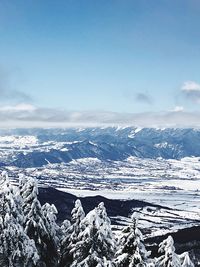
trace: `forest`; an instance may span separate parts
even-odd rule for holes
[[[1,175],[0,204],[0,266],[3,267],[194,267],[194,266],[187,251],[180,255],[176,254],[173,238],[169,236],[159,244],[158,257],[156,258],[151,257],[151,252],[146,249],[142,233],[138,227],[139,216],[136,212],[131,215],[131,224],[117,231],[113,231],[110,219],[107,214],[103,201],[86,215],[80,200],[76,200],[73,210],[71,212],[71,220],[65,220],[61,224],[57,224],[56,220],[57,210],[55,206],[48,203],[41,205],[38,199],[38,184],[36,179],[20,175],[18,185],[12,184],[5,170]]]

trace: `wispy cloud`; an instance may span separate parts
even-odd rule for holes
[[[171,110],[171,112],[183,112],[184,111],[184,107],[182,106],[175,106],[174,109]]]
[[[153,102],[153,97],[147,92],[137,92],[125,91],[124,93],[123,91],[123,96],[127,101],[131,102],[135,101],[134,102],[141,104],[152,105],[154,101]]]
[[[192,112],[187,112],[179,108],[174,109],[176,110],[166,112],[158,113],[144,112],[146,113],[122,113],[101,111],[69,111],[54,109],[36,107],[32,105],[28,104],[19,104],[21,105],[9,106],[4,106],[0,108],[0,127],[11,127],[9,128],[18,127],[73,127],[82,126],[86,127],[93,126],[115,126],[119,125],[124,126],[129,126],[127,125],[142,127],[200,127],[200,114]]]
[[[0,67],[0,102],[9,101],[15,102],[19,102],[23,101],[28,102],[32,101],[32,97],[28,94],[19,90],[13,85],[12,84],[12,75],[10,71],[3,69],[5,68]]]
[[[1,106],[0,108],[0,112],[6,112],[10,113],[21,112],[31,112],[36,110],[37,108],[34,106],[30,104],[26,104],[22,103],[21,104],[15,105],[14,106],[10,105]]]
[[[149,105],[153,103],[153,100],[151,96],[147,93],[138,93],[135,95],[135,99],[137,102],[146,103],[144,104],[149,104]]]
[[[181,88],[182,93],[184,93],[188,98],[194,102],[199,103],[200,103],[200,84],[194,81],[187,81],[185,82],[184,82]]]

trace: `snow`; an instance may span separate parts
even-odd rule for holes
[[[16,136],[12,135],[10,136],[0,136],[0,148],[3,147],[9,147],[7,148],[14,147],[21,147],[32,146],[39,143],[37,137],[33,136]]]
[[[144,128],[139,128],[139,127],[131,131],[131,132],[128,136],[129,138],[133,138],[136,136],[134,135],[138,133]]]
[[[181,267],[195,267],[189,256],[189,253],[187,252],[185,252],[179,256],[182,263]]]
[[[111,221],[107,214],[106,209],[103,202],[102,202],[85,216],[83,208],[79,199],[75,201],[75,206],[71,214],[71,223],[65,220],[60,228],[56,223],[56,218],[57,210],[55,206],[47,203],[41,207],[40,203],[37,197],[38,193],[38,184],[36,180],[21,174],[18,187],[13,187],[8,177],[8,175],[5,171],[1,174],[3,182],[0,191],[2,200],[0,204],[2,212],[0,219],[0,228],[1,232],[0,249],[1,256],[9,260],[9,266],[15,266],[15,261],[21,266],[32,266],[32,260],[35,266],[38,259],[41,264],[46,266],[48,261],[52,263],[48,264],[56,267],[59,259],[58,251],[62,255],[61,260],[65,257],[71,256],[72,262],[71,267],[82,266],[112,266],[111,262],[114,261],[122,266],[126,267],[128,260],[130,266],[134,267],[136,262],[146,266],[154,266],[155,260],[159,267],[171,266],[176,267],[194,267],[187,252],[180,255],[176,254],[172,237],[170,236],[160,244],[159,252],[163,254],[157,259],[150,259],[143,242],[143,235],[139,228],[151,230],[151,236],[163,234],[167,233],[166,221],[169,225],[168,230],[175,231],[184,227],[183,217],[187,223],[187,227],[192,226],[192,219],[196,224],[199,219],[199,213],[175,209],[171,210],[163,207],[151,207],[153,206],[138,207],[130,211],[132,214],[131,218],[123,218],[128,225],[121,233],[118,231],[117,235],[114,235],[111,227]],[[60,239],[62,243],[61,248],[59,246]],[[115,218],[119,220],[122,218]]]
[[[155,261],[157,262],[159,267],[167,267],[165,266],[174,267],[181,267],[181,262],[179,257],[175,252],[174,241],[172,237],[171,236],[167,236],[169,237],[163,241],[159,246],[159,252],[163,253],[165,254],[161,256]]]
[[[94,146],[98,146],[96,143],[89,141],[89,145],[90,144]]]
[[[96,158],[91,158],[93,157],[89,158],[83,158],[75,160],[72,160],[71,162],[72,166],[73,164],[77,165],[82,164],[94,164],[102,162],[98,159]]]

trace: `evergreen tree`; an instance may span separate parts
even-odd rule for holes
[[[157,259],[156,266],[157,267],[181,267],[181,263],[179,258],[177,254],[175,252],[174,241],[172,237],[170,236],[162,242],[160,243],[159,247],[159,251],[160,253],[164,253],[165,254],[161,256]]]
[[[64,220],[62,223],[60,228],[61,232],[61,244],[63,240],[67,237],[68,237],[69,229],[71,229],[71,224],[69,220]]]
[[[181,261],[181,267],[194,267],[194,265],[190,258],[189,253],[188,252],[184,252],[184,253],[179,256],[179,257]]]
[[[63,225],[61,227],[65,235],[65,236],[61,243],[61,253],[60,266],[63,267],[67,267],[71,265],[74,259],[73,250],[74,246],[75,247],[78,240],[78,237],[81,231],[81,223],[85,216],[85,214],[80,200],[79,199],[75,201],[75,206],[73,209],[71,213],[71,225],[68,221],[64,221]]]
[[[60,260],[59,267],[67,267],[71,266],[71,265],[73,261],[73,254],[71,251],[73,243],[72,244],[72,239],[71,239],[73,231],[73,227],[72,226],[68,220],[65,220],[62,225],[61,228],[63,236],[62,240],[61,238]]]
[[[99,234],[102,235],[102,239],[103,243],[102,246],[102,250],[105,249],[103,252],[104,255],[107,256],[108,259],[112,258],[115,253],[116,245],[115,239],[111,229],[111,223],[110,219],[107,214],[106,209],[103,202],[101,202],[96,209],[98,215],[100,220],[99,221],[100,226],[99,229],[100,229]]]
[[[122,236],[120,237],[119,244],[119,248],[116,254],[116,258],[114,261],[114,266],[119,267],[140,267],[153,266],[154,264],[148,258],[148,257],[150,253],[146,251],[145,247],[143,243],[143,237],[141,232],[138,228],[138,220],[137,218],[134,214],[132,217],[132,224],[126,227],[122,230]]]
[[[51,258],[52,258],[51,262],[51,266],[57,266],[58,264],[59,253],[58,255],[59,245],[60,229],[56,222],[57,219],[56,214],[58,213],[56,208],[54,204],[50,205],[49,203],[47,203],[42,206],[42,212],[45,219],[44,222],[48,235],[48,242],[47,247],[48,245],[48,249],[47,253],[51,253]]]
[[[38,251],[39,257],[39,261],[38,266],[51,267],[57,267],[58,255],[57,248],[55,245],[55,241],[51,235],[51,228],[49,224],[47,219],[44,215],[42,210],[41,205],[37,197],[38,193],[38,188],[37,181],[32,178],[28,178],[22,189],[23,206],[24,216],[24,228],[26,233],[29,237],[35,241],[36,247]]]
[[[71,235],[72,241],[72,243],[76,243],[77,241],[78,236],[81,230],[81,223],[82,221],[85,217],[85,213],[82,206],[81,202],[78,198],[75,203],[75,206],[71,213],[71,221],[73,229],[72,236]]]
[[[24,184],[26,182],[25,177],[23,174],[20,174],[19,177],[19,183],[17,188],[16,186],[13,190],[14,194],[12,195],[14,195],[14,199],[16,206],[17,214],[17,218],[16,218],[20,224],[21,225],[23,226],[24,220],[23,202],[23,201],[21,193],[22,185],[22,180]]]
[[[0,234],[1,232],[0,239],[0,267],[30,267],[35,266],[38,260],[38,256],[34,241],[29,239],[29,237],[24,233],[24,229],[22,227],[19,223],[18,214],[18,209],[15,202],[15,198],[13,194],[13,190],[10,184],[10,182],[6,174],[3,172],[3,183],[1,184],[0,199]]]
[[[18,177],[19,177],[19,181],[18,190],[20,195],[22,196],[23,192],[23,189],[26,183],[28,178],[23,174],[19,174]]]
[[[113,236],[111,229],[109,217],[108,219],[107,215],[106,210],[103,203],[100,203],[98,207],[91,211],[90,211],[82,222],[82,226],[84,230],[81,233],[80,231],[79,240],[76,245],[73,249],[74,255],[74,261],[71,267],[79,266],[80,267],[104,267],[111,266],[111,261],[115,251],[115,244]]]
[[[100,203],[98,207],[88,213],[86,217],[80,200],[75,201],[75,206],[71,213],[71,223],[65,219],[60,228],[56,222],[56,217],[57,211],[55,206],[47,203],[41,207],[38,197],[38,188],[36,180],[21,175],[19,181],[19,187],[12,188],[7,173],[3,172],[0,176],[0,247],[0,267],[58,267],[98,267],[194,267],[187,251],[179,256],[175,252],[174,242],[172,237],[170,236],[159,245],[159,251],[162,255],[154,261],[149,259],[149,254],[144,247],[142,234],[138,227],[138,219],[134,214],[132,217],[132,224],[126,227],[122,230],[122,234],[119,240],[119,246],[116,253],[116,243],[111,228],[111,223],[105,208],[104,203]],[[61,255],[60,262],[59,261],[59,250]],[[115,259],[113,259],[115,253]]]

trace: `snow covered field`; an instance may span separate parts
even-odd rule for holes
[[[36,177],[40,180],[40,183],[50,185],[64,191],[70,192],[79,196],[97,195],[99,194],[110,198],[125,199],[138,199],[174,208],[176,207],[194,211],[200,211],[200,158],[190,157],[192,158],[184,158],[180,160],[150,159],[145,159],[130,157],[124,161],[103,161],[93,158],[86,158],[78,160],[74,160],[68,163],[56,164],[49,164],[43,167],[37,168],[29,168],[5,167],[13,178],[17,178],[19,172],[29,176]]]
[[[68,163],[56,164],[49,164],[39,168],[28,168],[4,167],[15,182],[19,174],[23,173],[28,176],[37,177],[41,185],[52,186],[62,191],[74,194],[79,197],[100,195],[108,198],[117,199],[132,199],[141,200],[164,207],[164,208],[156,210],[148,209],[140,210],[141,215],[140,228],[151,228],[151,235],[159,235],[200,224],[200,163],[199,158],[183,158],[182,160],[146,159],[142,159],[131,157],[124,161],[103,161],[93,158],[86,158],[78,160],[74,160]],[[128,222],[128,218],[118,218],[120,223]]]

